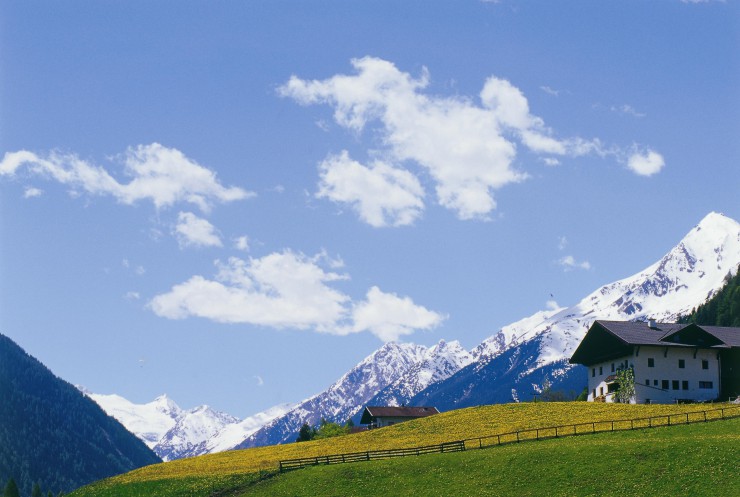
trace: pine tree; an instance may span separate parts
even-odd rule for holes
[[[43,497],[39,482],[36,482],[33,487],[31,497]]]
[[[12,477],[8,482],[5,488],[4,492],[3,497],[20,497],[19,490],[15,481]]]

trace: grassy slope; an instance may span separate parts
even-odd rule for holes
[[[657,429],[610,433],[510,445],[456,454],[445,454],[363,463],[317,467],[290,472],[273,479],[264,481],[237,495],[241,497],[268,495],[273,497],[326,496],[343,497],[377,495],[474,496],[482,495],[513,496],[563,496],[584,495],[674,496],[679,495],[736,496],[740,490],[740,474],[736,471],[740,460],[740,418],[725,421]]]
[[[215,454],[150,466],[82,488],[73,493],[73,497],[94,497],[148,495],[152,497],[204,496],[245,486],[259,477],[260,470],[275,470],[278,461],[282,459],[379,449],[420,446],[522,429],[601,420],[624,419],[698,410],[700,405],[625,405],[572,402],[568,403],[528,403],[485,406],[448,412],[428,418],[369,432],[312,442],[266,447]],[[577,443],[590,437],[569,438],[567,444]],[[500,448],[479,452],[479,454],[511,449]],[[415,458],[404,460],[403,464],[414,464]],[[357,465],[342,466],[338,471],[351,471],[344,468]],[[276,481],[287,477],[281,476]]]

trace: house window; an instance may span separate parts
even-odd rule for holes
[[[654,367],[654,358],[648,358],[648,367]]]
[[[685,360],[683,359],[679,359],[678,362],[678,367],[682,369],[685,368]]]
[[[599,387],[599,395],[602,396],[603,396],[603,387]]]
[[[702,360],[702,369],[707,370],[709,367],[709,361],[707,360]]]
[[[672,380],[672,389],[675,390],[679,390],[679,380]]]
[[[653,386],[657,386],[656,387],[658,386],[658,381],[659,380],[655,379],[653,381]]]
[[[648,378],[645,382],[646,387],[647,386],[650,386],[650,381]]]
[[[592,396],[595,400],[596,396],[596,389],[594,388],[592,392]]]
[[[603,368],[601,365],[599,368],[599,375],[603,375]]]
[[[699,384],[699,388],[702,389],[712,389],[713,387],[713,382],[709,381],[700,381]]]
[[[615,365],[613,362],[611,365],[611,372],[614,372],[615,370]]]
[[[669,389],[669,380],[662,380],[661,387],[662,389],[667,390]]]
[[[596,375],[596,369],[594,368],[592,368],[592,377],[595,377]]]
[[[682,383],[682,390],[688,390],[689,388],[689,381],[687,380],[683,380]]]

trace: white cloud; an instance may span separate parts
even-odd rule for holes
[[[25,150],[6,153],[0,163],[0,176],[14,176],[23,165],[31,174],[52,179],[67,186],[78,195],[80,190],[93,195],[109,195],[126,204],[132,204],[142,200],[149,200],[158,208],[167,207],[180,202],[196,204],[202,210],[207,211],[214,202],[228,202],[246,198],[255,194],[236,187],[226,187],[220,184],[214,172],[194,162],[177,149],[165,147],[157,143],[130,148],[118,158],[124,164],[124,174],[132,179],[127,183],[120,183],[105,169],[81,159],[75,155],[52,152],[46,158]]]
[[[234,239],[234,248],[238,249],[239,250],[247,252],[250,250],[249,239],[247,236],[241,236]]]
[[[26,187],[24,191],[24,198],[32,198],[40,196],[43,194],[43,190],[33,187]]]
[[[563,236],[560,236],[558,240],[558,249],[562,251],[563,250],[567,247],[568,243],[567,237]]]
[[[256,375],[252,377],[256,380],[256,383],[258,387],[262,387],[264,384],[264,380],[261,375]]]
[[[127,300],[139,300],[141,295],[137,292],[133,291],[128,291],[123,297]]]
[[[591,269],[591,264],[587,261],[578,261],[571,255],[567,255],[558,260],[558,264],[563,267],[565,271],[570,271],[576,269],[580,269],[587,270]]]
[[[409,335],[418,329],[430,329],[438,325],[446,318],[442,315],[415,304],[409,297],[399,297],[395,294],[382,292],[378,287],[374,286],[367,292],[366,299],[353,307],[352,315],[354,323],[352,327],[354,332],[369,331],[384,341],[394,341],[405,335]]]
[[[221,247],[222,243],[220,238],[217,233],[216,229],[210,222],[195,215],[189,212],[180,212],[178,215],[178,221],[175,227],[175,233],[181,248],[188,247]]]
[[[629,157],[627,165],[629,169],[639,175],[646,176],[650,176],[658,173],[665,165],[662,155],[652,150],[648,150],[644,152],[635,152]]]
[[[351,205],[363,221],[375,227],[408,225],[413,223],[421,214],[424,206],[423,201],[424,192],[417,178],[411,173],[403,169],[396,168],[378,160],[368,167],[351,159],[345,150],[341,154],[329,157],[320,164],[320,182],[317,197]]]
[[[557,97],[560,93],[560,90],[556,90],[549,87],[550,86],[546,86],[542,85],[544,86],[540,86],[540,89],[549,95]]]
[[[170,291],[156,296],[148,304],[150,309],[159,316],[171,319],[182,319],[190,317],[200,317],[223,323],[240,323],[280,329],[289,328],[341,335],[369,331],[383,340],[393,340],[419,329],[429,329],[443,321],[441,315],[416,304],[409,298],[381,292],[376,286],[368,290],[365,301],[354,304],[349,297],[331,286],[335,281],[346,280],[348,276],[324,268],[341,266],[341,260],[331,259],[324,253],[310,257],[287,250],[246,260],[231,257],[226,264],[216,261],[218,273],[213,280],[197,275],[183,283],[173,286]]]
[[[620,106],[611,106],[610,110],[617,113],[621,114],[628,115],[639,118],[642,118],[646,116],[646,114],[638,111],[632,106],[628,104],[624,104]]]
[[[320,331],[332,331],[345,314],[344,306],[349,297],[330,287],[327,283],[346,278],[342,275],[326,271],[319,265],[319,261],[290,251],[286,251],[247,261],[231,257],[226,265],[217,261],[219,271],[215,281],[199,276],[194,276],[184,283],[173,286],[169,292],[156,296],[150,303],[151,309],[159,316],[175,319],[197,316],[225,323],[244,323],[279,328],[316,329]]]
[[[479,95],[480,106],[470,98],[429,96],[422,93],[429,83],[429,72],[424,68],[418,78],[398,70],[393,63],[372,57],[351,60],[356,75],[336,75],[324,80],[303,80],[294,75],[278,91],[280,95],[291,98],[303,105],[328,104],[334,108],[334,119],[338,124],[360,134],[369,123],[377,123],[386,165],[397,172],[408,161],[424,169],[435,183],[435,191],[439,204],[456,212],[460,219],[486,218],[497,206],[492,192],[509,184],[524,181],[529,176],[514,166],[518,142],[537,154],[578,156],[588,154],[606,155],[615,153],[605,149],[598,139],[587,140],[577,137],[562,140],[555,137],[542,119],[530,113],[528,102],[523,93],[508,81],[493,76],[487,79]],[[362,203],[354,207],[362,212]],[[372,218],[378,221],[377,213]]]
[[[552,167],[557,166],[561,164],[560,160],[554,158],[548,157],[546,157],[542,159],[544,163],[548,166]]]
[[[559,309],[560,309],[560,307],[558,303],[553,299],[546,301],[546,306],[547,310],[551,311],[555,311]]]

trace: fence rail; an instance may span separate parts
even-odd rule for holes
[[[377,460],[437,453],[459,452],[472,449],[478,449],[521,442],[590,434],[696,423],[740,417],[740,404],[721,408],[630,419],[608,420],[528,429],[505,433],[489,435],[422,447],[368,451],[284,460],[279,462],[279,471],[282,472],[312,466]]]
[[[528,429],[505,433],[465,439],[466,449],[481,448],[533,440],[540,440],[570,436],[639,429],[703,422],[732,418],[740,416],[740,405],[706,410],[662,415],[640,418],[598,421]]]
[[[440,444],[413,448],[379,450],[322,456],[285,460],[279,462],[279,468],[280,472],[312,466],[375,460],[386,459],[398,457],[416,456],[433,453],[440,453],[459,452],[465,450],[465,441],[454,441]]]

